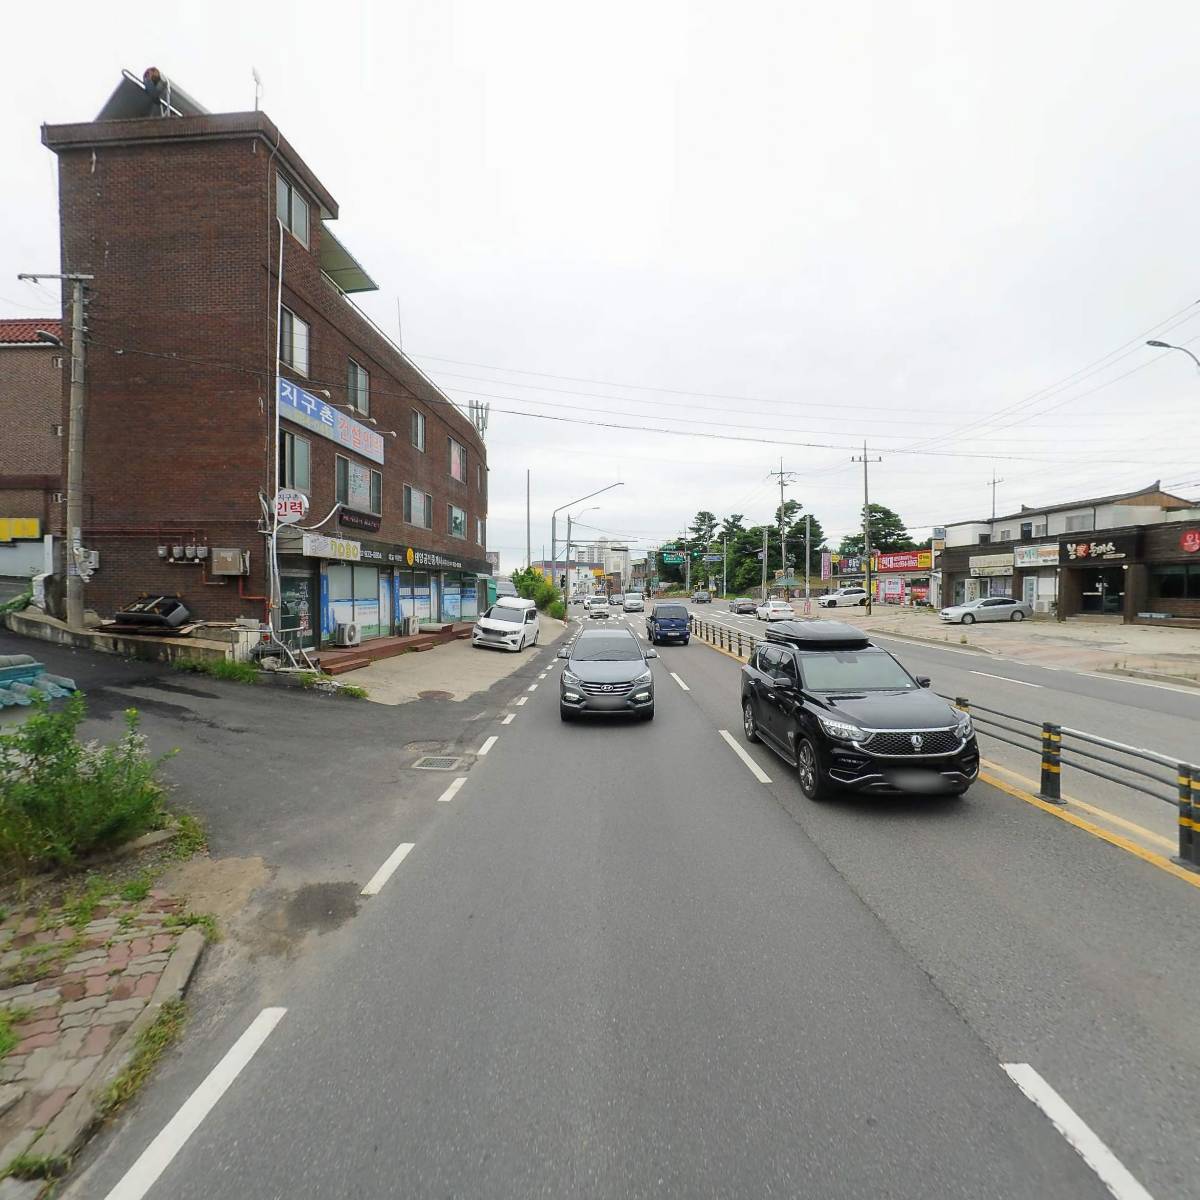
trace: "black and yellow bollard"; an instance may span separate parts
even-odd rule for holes
[[[1178,792],[1179,853],[1177,861],[1182,865],[1200,868],[1200,833],[1197,829],[1199,814],[1197,804],[1197,787],[1200,783],[1200,771],[1188,764],[1179,764],[1177,768]]]
[[[1061,792],[1061,727],[1046,721],[1041,728],[1041,768],[1040,797],[1062,805]]]

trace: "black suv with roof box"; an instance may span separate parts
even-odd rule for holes
[[[860,792],[906,792],[962,795],[979,774],[979,752],[970,717],[929,691],[929,678],[910,675],[890,653],[872,644],[860,630],[839,621],[784,621],[773,626],[741,671],[741,698],[744,730],[748,741],[761,741],[797,770],[801,789],[810,800],[826,800],[839,787]]]

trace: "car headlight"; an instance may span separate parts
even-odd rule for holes
[[[864,730],[852,723],[820,716],[819,721],[822,728],[826,734],[838,740],[851,741],[861,741],[865,736]]]
[[[633,684],[638,685],[650,682],[652,678],[652,673],[648,668],[645,672],[636,677]]]
[[[956,729],[958,736],[964,741],[970,738],[973,734],[973,724],[969,714],[965,713],[960,715]]]
[[[482,635],[484,631],[480,625],[476,624],[473,628],[473,635],[478,636]]]
[[[574,686],[579,686],[582,681],[578,676],[568,670],[564,669],[560,674],[560,678],[565,685]]]

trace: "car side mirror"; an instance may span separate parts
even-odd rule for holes
[[[652,648],[647,648],[644,652],[644,658],[648,660],[651,659],[657,659],[659,656],[658,651]]]
[[[558,651],[557,657],[563,659],[569,659],[570,655],[570,649],[565,647]]]
[[[922,675],[917,675],[915,679],[919,687],[923,688],[927,688],[931,687],[932,681],[931,677]]]
[[[794,682],[791,676],[784,674],[774,676],[772,682],[775,687],[785,690],[791,690],[794,686]]]

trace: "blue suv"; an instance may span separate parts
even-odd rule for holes
[[[686,607],[679,603],[659,603],[654,606],[647,619],[647,632],[653,644],[657,645],[666,642],[679,642],[686,646],[690,639],[689,613]]]

